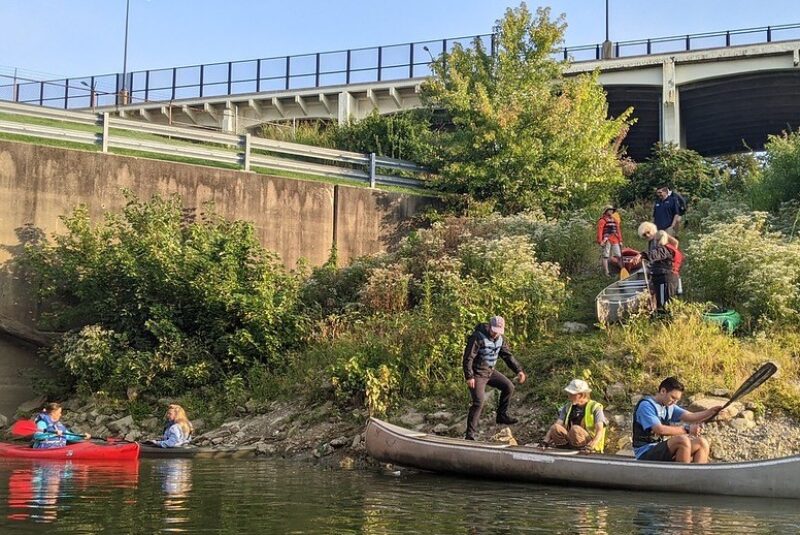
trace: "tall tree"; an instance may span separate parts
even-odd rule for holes
[[[498,209],[506,214],[538,206],[550,213],[586,205],[607,196],[623,178],[613,143],[630,124],[631,108],[617,118],[609,119],[605,94],[595,74],[565,77],[566,62],[554,59],[557,46],[562,42],[566,26],[563,15],[552,21],[549,9],[538,9],[535,16],[523,2],[519,7],[507,10],[504,17],[496,23],[493,52],[477,39],[471,47],[456,46],[433,62],[433,76],[423,87],[423,97],[426,104],[436,109],[444,109],[451,117],[454,128],[440,136],[442,187],[447,191],[467,193],[477,199],[494,201]]]

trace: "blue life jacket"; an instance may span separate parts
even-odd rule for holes
[[[494,340],[487,336],[482,332],[478,331],[478,355],[488,366],[493,367],[495,366],[499,356],[500,351],[503,345],[503,337],[499,336]]]
[[[40,422],[44,422],[47,426],[44,432],[54,434],[42,439],[35,439],[33,446],[35,448],[48,448],[63,447],[67,445],[67,440],[64,434],[68,433],[67,428],[59,421],[55,423],[45,411],[36,416],[35,422],[38,424]],[[62,432],[62,436],[58,436],[55,434],[58,430]]]
[[[671,417],[674,409],[671,407],[666,407],[666,415],[663,419],[659,414],[658,405],[651,397],[644,397],[636,404],[633,415],[632,444],[634,448],[638,448],[647,444],[656,443],[663,441],[664,437],[655,434],[651,429],[645,430],[641,424],[637,420],[637,413],[641,404],[647,402],[653,405],[659,415],[659,419],[662,425],[671,425]]]

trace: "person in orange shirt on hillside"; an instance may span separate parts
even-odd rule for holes
[[[609,266],[609,259],[612,255],[619,260],[621,257],[622,238],[620,221],[615,217],[616,208],[610,205],[605,207],[602,215],[597,224],[597,241],[601,248],[601,255],[602,265],[606,275],[610,277]]]

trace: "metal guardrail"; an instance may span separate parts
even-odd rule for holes
[[[431,73],[430,64],[433,58],[453,50],[454,45],[469,47],[478,42],[493,54],[496,46],[494,33],[473,36],[297,55],[129,72],[123,77],[121,73],[43,81],[0,75],[0,100],[69,109],[119,105],[123,89],[127,103],[136,103],[333,86],[428,77]],[[614,42],[615,58],[735,46],[800,38],[800,23]],[[575,62],[599,60],[602,54],[602,44],[559,48],[554,53],[554,57]]]
[[[411,162],[380,156],[312,146],[254,137],[249,134],[239,135],[219,133],[201,129],[166,126],[113,117],[106,113],[76,112],[21,104],[0,102],[0,114],[8,114],[8,118],[0,118],[0,132],[97,146],[101,146],[104,153],[114,148],[213,161],[241,166],[246,171],[258,167],[360,181],[375,187],[379,185],[415,187],[425,187],[425,181],[415,178],[386,174],[386,170],[421,175],[429,174],[428,170]],[[20,116],[59,121],[66,126],[33,124],[13,119]],[[70,124],[97,126],[96,131],[76,130],[65,125]],[[164,140],[126,136],[124,132],[157,136]]]

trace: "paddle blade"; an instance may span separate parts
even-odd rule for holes
[[[768,362],[762,366],[747,379],[743,383],[723,406],[720,412],[745,395],[751,392],[761,385],[773,375],[777,372],[777,367],[774,363]],[[713,421],[719,413],[706,420],[707,423]]]
[[[762,384],[773,375],[777,372],[777,367],[774,363],[768,362],[762,366],[747,379],[731,397],[728,403],[729,404],[743,396],[749,393]]]
[[[37,432],[37,428],[35,422],[32,420],[19,420],[12,425],[10,429],[12,435],[19,437],[23,437],[30,436]]]
[[[621,267],[619,279],[622,280],[627,279],[630,275],[630,274],[627,269],[623,267],[622,269]]]

